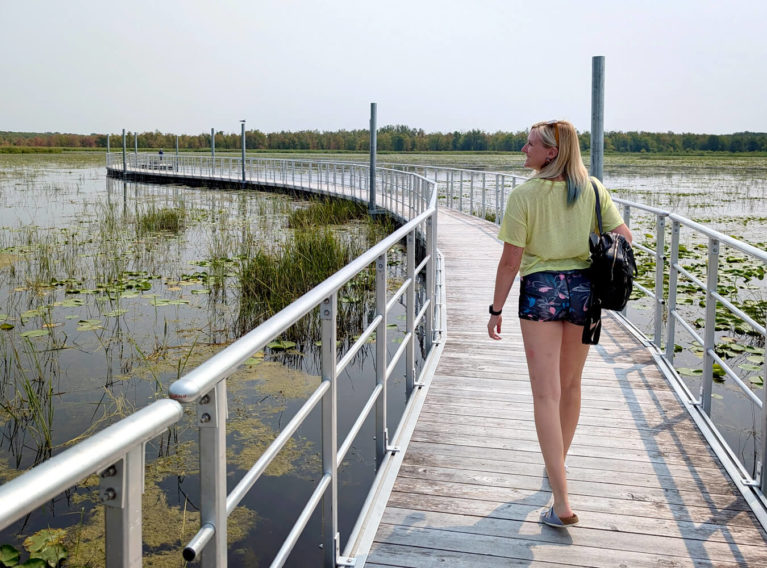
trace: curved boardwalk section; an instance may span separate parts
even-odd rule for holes
[[[562,531],[538,524],[539,513],[551,498],[535,434],[530,391],[516,312],[516,297],[507,302],[502,342],[493,342],[486,335],[487,310],[501,248],[494,224],[442,209],[440,213],[438,245],[444,255],[449,337],[365,565],[371,568],[386,566],[420,567],[597,566],[767,566],[767,551],[765,534],[657,368],[648,349],[614,319],[606,316],[600,345],[591,350],[583,379],[583,405],[581,422],[568,459],[571,502],[581,519],[580,526]]]

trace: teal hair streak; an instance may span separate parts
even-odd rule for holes
[[[567,205],[572,206],[576,202],[579,197],[581,193],[581,187],[576,184],[573,180],[568,178],[566,182],[567,186]]]

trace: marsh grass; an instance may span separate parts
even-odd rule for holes
[[[177,234],[183,230],[186,218],[186,211],[183,206],[174,208],[156,208],[153,204],[147,211],[141,212],[137,215],[136,224],[138,234],[142,235],[147,233],[166,232]]]
[[[311,201],[308,207],[293,210],[288,217],[288,226],[294,228],[308,228],[313,226],[332,225],[338,225],[367,218],[367,206],[359,202],[339,199],[319,198]]]

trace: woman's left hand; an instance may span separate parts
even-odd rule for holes
[[[501,315],[495,316],[491,315],[487,325],[489,336],[491,339],[498,340],[502,339],[500,335],[499,335],[501,331],[502,317]]]

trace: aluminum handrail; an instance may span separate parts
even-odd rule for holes
[[[88,476],[101,471],[123,458],[128,449],[141,445],[165,431],[167,427],[180,419],[183,413],[182,405],[173,401],[164,399],[157,401],[44,462],[0,486],[0,527],[4,527],[55,497]]]

